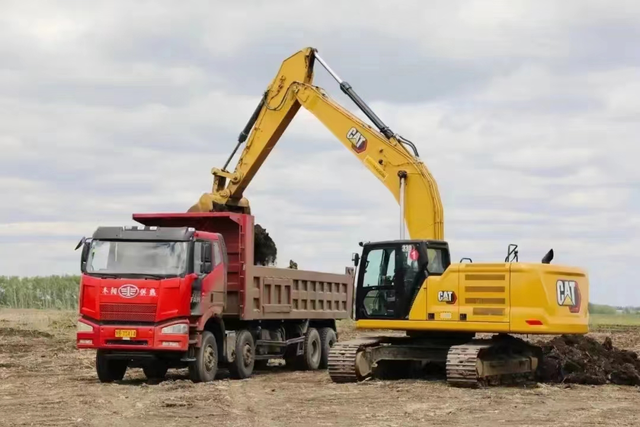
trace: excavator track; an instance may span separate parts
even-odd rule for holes
[[[348,341],[335,343],[331,348],[328,359],[328,372],[333,382],[340,383],[352,383],[361,381],[369,374],[366,363],[364,368],[358,366],[359,356],[368,346],[374,346],[382,341],[377,338],[362,338]]]
[[[509,336],[493,339],[475,339],[465,344],[452,346],[447,354],[446,371],[448,384],[452,386],[474,388],[490,385],[506,384],[525,379],[529,379],[534,375],[541,358],[541,354],[538,348],[527,343],[523,340]]]
[[[477,367],[478,357],[480,351],[489,347],[489,343],[472,342],[467,344],[452,346],[448,352],[446,364],[446,377],[449,385],[457,387],[478,387],[480,384]]]

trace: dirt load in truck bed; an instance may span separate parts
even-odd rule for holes
[[[270,236],[266,229],[259,224],[255,224],[254,229],[254,264],[264,266],[275,265],[277,258],[277,248],[274,241]]]

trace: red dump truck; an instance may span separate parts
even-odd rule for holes
[[[96,371],[101,383],[122,379],[128,367],[142,368],[147,378],[162,379],[169,368],[188,368],[191,379],[196,382],[212,381],[220,367],[226,367],[233,378],[248,378],[256,366],[265,365],[269,359],[284,358],[287,364],[302,369],[327,368],[329,349],[337,339],[336,320],[351,318],[354,274],[353,267],[347,267],[343,275],[254,265],[254,217],[245,213],[200,213],[134,214],[133,218],[141,226],[99,227],[89,239],[82,239],[78,246],[82,248],[77,349],[96,349]]]

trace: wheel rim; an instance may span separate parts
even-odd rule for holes
[[[318,342],[315,340],[313,340],[312,343],[312,356],[314,360],[317,360],[319,358],[320,348],[319,342]]]
[[[208,345],[205,349],[204,354],[204,366],[206,370],[210,372],[214,369],[215,365],[215,355],[212,346]]]
[[[244,345],[243,350],[243,362],[245,367],[251,366],[250,365],[253,359],[252,349],[250,343],[249,345],[248,343]]]

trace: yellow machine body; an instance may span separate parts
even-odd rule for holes
[[[475,264],[471,263],[451,264],[441,276],[428,277],[419,290],[413,303],[407,320],[357,320],[357,327],[363,329],[463,331],[471,332],[531,334],[584,334],[589,331],[588,296],[588,278],[584,271],[578,268],[558,266],[550,264],[532,264],[518,263]]]

